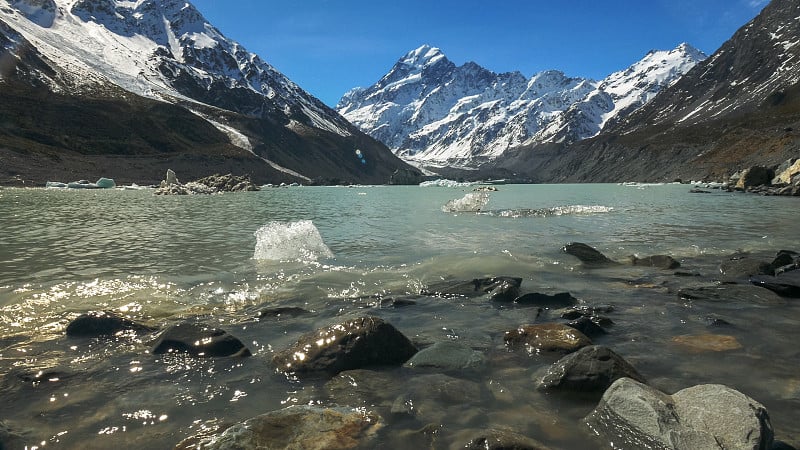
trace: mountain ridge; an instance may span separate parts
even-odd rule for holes
[[[150,102],[167,103],[183,109],[174,113],[191,122],[190,115],[200,118],[227,137],[227,143],[218,143],[219,136],[212,132],[201,132],[211,140],[195,143],[185,135],[193,132],[190,128],[177,128],[184,137],[173,141],[171,156],[202,155],[208,159],[197,167],[181,163],[185,176],[204,176],[215,165],[225,168],[224,160],[207,149],[231,146],[222,153],[242,158],[241,170],[250,170],[259,181],[296,181],[385,183],[396,169],[410,169],[377,141],[372,140],[260,58],[224,36],[189,3],[181,0],[5,0],[6,6],[0,5],[0,40],[3,44],[0,60],[0,81],[9,89],[25,90],[27,85],[59,95],[62,107],[69,98],[84,115],[92,115],[80,105],[82,97],[109,100],[95,104],[97,117],[105,117],[101,108],[122,107],[117,102],[127,103],[132,113],[140,111],[134,106]],[[84,150],[57,140],[47,140],[6,114],[5,136],[0,133],[0,151],[8,155],[36,148],[56,154],[59,150],[77,161]],[[134,157],[144,150],[134,143],[150,131],[171,135],[173,130],[128,127],[129,139],[120,136],[109,143],[127,149]],[[24,164],[5,169],[20,177],[25,171]],[[43,103],[26,102],[32,110],[47,108]],[[165,153],[149,146],[145,154]],[[62,135],[71,130],[53,130]],[[354,156],[357,149],[365,158]],[[28,135],[28,143],[18,135]]]
[[[473,62],[457,66],[449,60],[440,49],[426,44],[402,56],[387,74],[370,87],[353,89],[345,94],[335,107],[342,115],[364,131],[384,143],[398,155],[417,164],[440,166],[451,165],[473,168],[498,158],[507,150],[528,144],[580,140],[597,134],[605,123],[651,99],[655,91],[667,86],[706,55],[685,43],[670,51],[649,53],[641,61],[600,81],[568,76],[557,70],[542,71],[528,78],[518,71],[497,74]],[[617,108],[618,103],[630,109]]]

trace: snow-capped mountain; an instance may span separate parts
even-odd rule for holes
[[[734,173],[755,166],[775,168],[788,161],[796,159],[800,153],[800,45],[800,3],[796,0],[773,0],[751,21],[742,27],[710,57],[699,63],[671,85],[664,88],[651,100],[632,113],[607,123],[599,136],[570,144],[546,145],[533,144],[515,149],[496,162],[495,170],[503,169],[524,174],[540,182],[594,182],[698,180],[703,179],[725,181]]]
[[[264,121],[282,126],[300,140],[323,132],[333,135],[348,152],[344,158],[351,159],[356,142],[372,148],[360,149],[370,155],[375,163],[384,159],[398,167],[405,165],[391,157],[372,155],[383,151],[377,143],[362,143],[364,136],[336,112],[306,92],[262,59],[226,37],[205,19],[197,9],[185,0],[0,0],[0,30],[6,62],[16,71],[31,69],[30,78],[38,80],[54,92],[66,95],[97,95],[111,86],[148,99],[180,105],[206,120],[228,136],[232,144],[255,155],[276,169],[307,179],[321,174],[308,167],[290,167],[278,162],[280,150],[263,135]],[[32,52],[44,63],[34,68],[13,62]],[[232,125],[224,112],[237,114],[236,120],[259,119],[262,124]],[[350,172],[365,170],[353,161]],[[10,76],[0,71],[0,80]]]
[[[534,143],[572,141],[594,136],[607,123],[637,108],[652,98],[658,90],[672,83],[705,56],[686,43],[671,51],[653,51],[628,69],[613,74],[600,82],[582,78],[573,78],[554,70],[540,72],[529,79],[518,72],[497,74],[471,62],[456,67],[439,49],[425,45],[404,55],[379,82],[368,88],[356,88],[345,94],[337,106],[339,112],[362,130],[384,143],[403,158],[425,164],[474,166],[496,158],[508,149]]]

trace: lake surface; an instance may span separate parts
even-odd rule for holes
[[[799,302],[688,301],[679,297],[678,289],[718,285],[720,262],[741,251],[769,262],[782,249],[800,251],[800,205],[796,199],[732,193],[689,194],[687,185],[599,185],[500,185],[480,212],[444,212],[442,206],[471,192],[474,187],[293,187],[213,196],[163,197],[146,190],[72,191],[0,188],[0,420],[23,432],[33,448],[171,448],[187,436],[294,404],[338,405],[370,408],[387,417],[380,439],[384,448],[461,446],[471,431],[492,427],[510,428],[556,448],[584,448],[590,445],[580,423],[596,402],[536,392],[533,375],[559,358],[506,349],[502,334],[526,323],[560,321],[560,312],[493,304],[487,298],[431,298],[403,308],[383,306],[378,298],[418,293],[432,282],[494,276],[523,277],[522,292],[569,292],[585,305],[614,305],[608,334],[592,340],[616,350],[656,387],[669,393],[700,383],[725,383],[767,406],[778,439],[800,444]],[[285,349],[305,332],[367,314],[387,320],[420,347],[447,340],[462,341],[487,356],[486,367],[447,375],[477,387],[478,395],[428,398],[415,419],[386,414],[395,399],[426,384],[434,372],[399,368],[376,371],[370,400],[357,390],[334,389],[323,380],[298,381],[277,373],[270,361],[273,353]],[[253,357],[194,359],[149,354],[151,336],[115,340],[66,338],[65,326],[81,313],[109,309],[160,328],[196,317],[228,331],[249,346]],[[668,254],[681,262],[680,272],[624,265],[590,270],[560,248],[572,241],[587,243],[614,260],[625,261],[629,255]],[[724,351],[697,351],[674,343],[675,336],[712,334],[734,336],[742,348]],[[297,306],[312,312],[307,316],[269,321],[249,320],[260,306]],[[725,319],[731,326],[710,328],[709,316]],[[39,372],[56,374],[41,380]]]

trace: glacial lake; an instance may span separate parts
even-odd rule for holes
[[[557,449],[596,448],[581,421],[596,406],[596,400],[536,391],[534,376],[559,358],[505,347],[503,333],[529,323],[564,322],[560,311],[497,303],[485,298],[426,298],[415,295],[431,283],[496,276],[522,277],[522,292],[569,293],[584,305],[610,305],[608,333],[591,339],[618,352],[656,388],[669,393],[703,383],[725,384],[761,402],[769,411],[777,440],[800,444],[800,387],[799,358],[800,300],[746,302],[721,296],[715,301],[681,298],[679,289],[725,287],[719,265],[735,253],[770,262],[780,249],[800,251],[800,204],[797,199],[715,191],[690,195],[688,185],[595,185],[501,185],[479,212],[444,212],[443,206],[472,192],[474,187],[295,187],[208,196],[155,196],[150,190],[101,190],[0,189],[0,421],[24,435],[29,448],[103,449],[112,448],[171,448],[189,436],[293,405],[348,406],[376,411],[386,422],[379,435],[380,448],[447,448],[463,446],[473,433],[486,428],[508,428]],[[377,316],[392,324],[420,348],[442,341],[459,341],[484,354],[487,364],[473,369],[441,374],[464,383],[474,395],[452,395],[427,385],[436,369],[380,368],[368,388],[332,386],[327,379],[297,380],[276,371],[271,355],[290,346],[303,333],[360,316]],[[196,358],[150,354],[152,335],[114,338],[77,338],[65,336],[66,324],[85,312],[110,310],[162,329],[185,320],[199,320],[223,329],[242,340],[253,354],[247,358]],[[670,255],[681,263],[680,269],[664,270],[623,264],[607,268],[588,268],[560,249],[569,242],[583,242],[622,263],[631,255]],[[678,336],[728,335],[741,345],[725,351],[680,345]],[[310,314],[253,321],[256,310],[268,307],[300,307]],[[396,398],[409,398],[417,393],[417,415],[391,414]],[[399,308],[380,300],[413,296],[416,302]]]

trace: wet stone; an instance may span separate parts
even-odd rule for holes
[[[741,349],[742,346],[735,337],[727,335],[707,334],[701,334],[699,335],[683,335],[673,337],[671,341],[676,344],[694,353],[707,352],[718,352]]]
[[[800,298],[800,271],[796,270],[787,272],[783,272],[776,276],[771,276],[763,275],[750,277],[750,283],[756,286],[764,288],[769,290],[784,298]]]
[[[634,256],[631,256],[631,263],[635,266],[640,266],[657,268],[662,269],[675,269],[680,267],[680,263],[673,258],[667,255],[655,255],[642,258],[638,258]]]
[[[699,385],[684,389],[671,396],[628,378],[622,378],[614,382],[604,394],[597,407],[584,420],[591,434],[598,436],[599,441],[613,448],[704,449],[771,449],[773,441],[773,431],[766,408],[744,394],[722,385]]]
[[[573,306],[577,304],[579,301],[568,292],[563,292],[552,295],[537,293],[528,293],[516,298],[513,303],[520,305],[526,305],[537,306],[545,308],[563,308]]]
[[[251,352],[241,341],[223,330],[200,324],[186,322],[172,326],[166,330],[159,336],[151,349],[151,353],[156,354],[183,353],[195,357],[216,357],[239,356],[250,356]]]
[[[597,250],[583,243],[573,242],[565,245],[562,249],[566,253],[576,257],[585,265],[598,267],[619,264],[612,260],[611,260]]]
[[[606,330],[594,321],[592,317],[580,316],[580,317],[565,324],[568,326],[574,328],[590,338],[607,334]]]
[[[522,278],[514,277],[504,277],[477,278],[470,281],[445,281],[432,284],[426,289],[422,291],[422,295],[428,295],[446,297],[479,297],[488,294],[491,300],[501,302],[511,302],[519,296],[519,289],[522,282]]]
[[[477,436],[464,445],[459,447],[464,449],[473,450],[548,450],[547,446],[533,439],[512,431],[496,429],[491,429],[481,432]]]
[[[383,426],[383,420],[375,413],[361,409],[339,408],[324,408],[312,406],[292,406],[281,410],[271,412],[246,420],[227,429],[219,435],[204,441],[199,448],[210,450],[235,449],[264,449],[293,448],[309,450],[368,448],[378,432]]]
[[[435,343],[431,346],[421,350],[405,363],[405,367],[416,368],[436,368],[444,370],[458,370],[469,369],[483,366],[486,362],[486,358],[482,352],[473,349],[469,346],[460,342],[452,341],[444,341]]]
[[[523,347],[531,354],[551,353],[560,354],[568,354],[591,344],[591,340],[581,332],[564,324],[550,323],[546,324],[525,325],[513,330],[506,332],[504,338],[506,345],[513,348]]]
[[[296,343],[287,349],[275,354],[273,361],[278,370],[299,375],[314,374],[325,374],[331,376],[346,370],[384,366],[399,366],[409,360],[417,351],[416,347],[400,332],[392,325],[377,317],[361,317],[319,329],[301,336]]]
[[[290,317],[292,318],[311,314],[311,312],[302,308],[296,307],[275,307],[271,308],[266,308],[259,311],[256,318],[281,318]]]
[[[725,305],[747,304],[760,305],[783,305],[787,301],[769,290],[751,285],[735,284],[722,284],[724,285],[706,286],[680,289],[678,293],[679,299],[697,302],[713,302]]]
[[[537,389],[547,391],[593,392],[602,394],[613,382],[620,378],[627,377],[646,384],[644,377],[627,361],[608,347],[596,345],[592,345],[580,349],[562,358],[547,369],[546,373],[537,381]]]
[[[756,275],[774,275],[774,270],[770,263],[756,259],[746,254],[736,254],[721,262],[719,269],[722,275],[729,280],[746,280],[750,277]]]
[[[66,335],[72,337],[90,337],[111,336],[124,334],[127,332],[140,333],[153,332],[154,328],[141,324],[135,322],[111,311],[94,311],[82,315],[71,321],[66,328]]]

